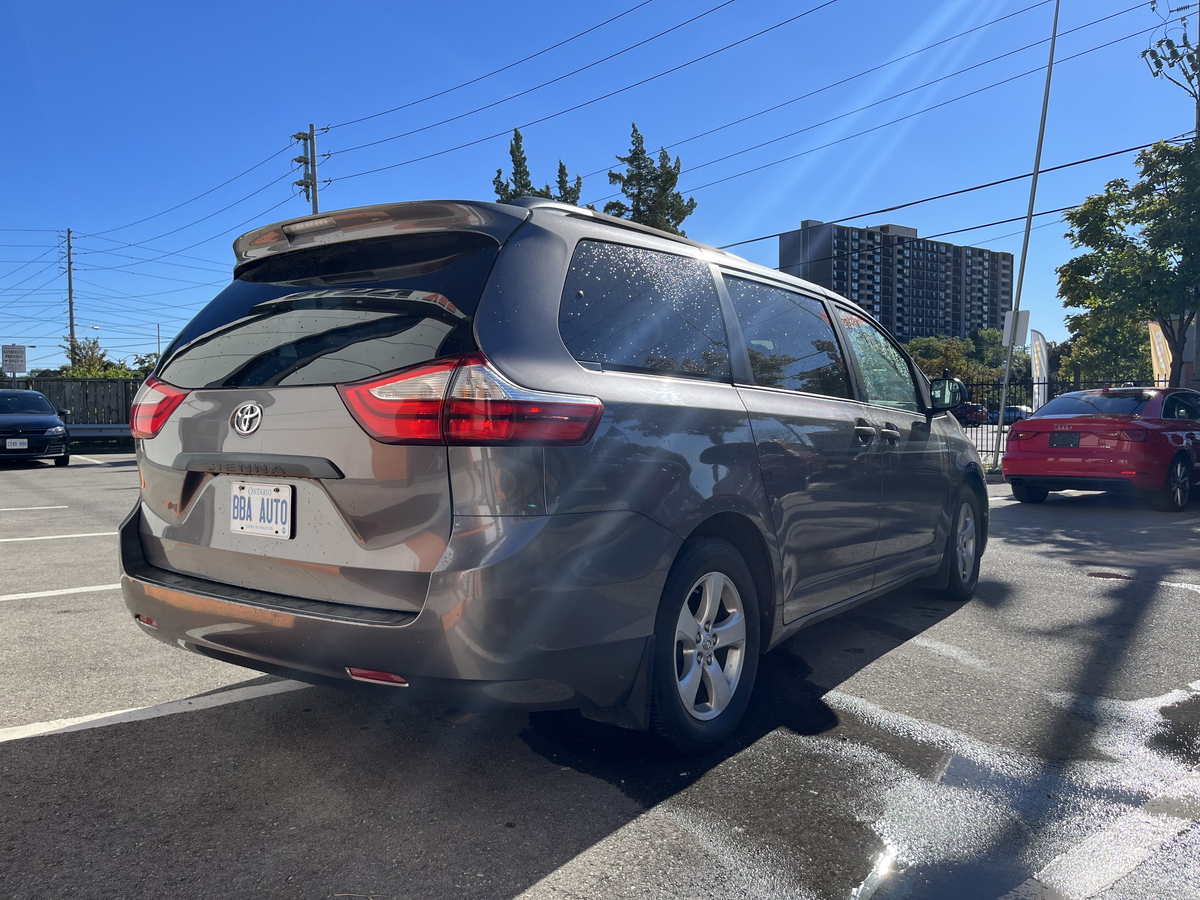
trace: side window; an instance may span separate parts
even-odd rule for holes
[[[664,374],[730,382],[728,341],[715,287],[708,266],[696,260],[648,250],[594,241],[579,242],[565,284],[559,317],[561,337],[575,359],[599,364],[603,369]]]
[[[839,315],[862,374],[868,402],[915,412],[920,410],[916,385],[906,360],[882,332],[861,317],[845,309],[839,309]]]
[[[764,387],[775,387],[842,398],[850,398],[849,381],[834,329],[821,303],[798,293],[727,275],[726,284],[746,340],[755,384]]]
[[[1192,399],[1186,395],[1180,394],[1175,394],[1167,397],[1163,417],[1169,419],[1200,419],[1200,409]]]

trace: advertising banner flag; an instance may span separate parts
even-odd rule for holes
[[[1030,334],[1031,340],[1031,372],[1033,384],[1033,409],[1038,409],[1047,402],[1049,381],[1048,358],[1048,345],[1044,336],[1040,331],[1032,330]]]
[[[1151,321],[1147,323],[1150,337],[1150,349],[1155,385],[1169,385],[1171,353],[1159,323]]]

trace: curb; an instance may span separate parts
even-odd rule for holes
[[[988,484],[1000,484],[1004,483],[1004,478],[1002,473],[987,473],[985,477]]]

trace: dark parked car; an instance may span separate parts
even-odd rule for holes
[[[975,427],[989,423],[988,411],[982,404],[964,403],[954,411],[955,418],[966,427]]]
[[[60,416],[69,415],[69,410],[55,408],[43,394],[37,391],[2,389],[0,393],[0,460],[53,458],[55,466],[67,466],[70,462],[70,448],[69,433]]]
[[[604,722],[658,730],[686,752],[701,752],[732,732],[747,705],[760,655],[805,625],[919,578],[957,600],[972,595],[987,534],[987,501],[979,455],[947,411],[964,399],[961,382],[926,382],[891,337],[865,311],[828,291],[683,238],[552,201],[524,199],[509,205],[439,201],[351,209],[263,227],[237,239],[235,278],[175,339],[136,400],[132,421],[143,485],[140,501],[120,530],[125,602],[148,635],[214,658],[298,678],[382,685],[469,710],[578,708]]]
[[[1004,421],[1003,425],[1010,425],[1027,418],[1034,413],[1030,406],[1024,406],[1010,405],[1005,407]],[[998,423],[999,416],[998,412],[994,411],[989,414],[989,422],[994,425]]]

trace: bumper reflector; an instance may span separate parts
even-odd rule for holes
[[[154,629],[158,628],[158,623],[151,617],[140,614],[136,614],[134,619],[141,624]]]
[[[350,677],[355,680],[371,683],[407,687],[409,682],[398,674],[347,666],[346,670]]]

